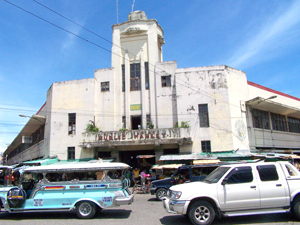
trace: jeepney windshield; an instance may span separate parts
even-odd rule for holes
[[[216,169],[205,178],[202,182],[211,183],[217,183],[230,168],[231,167],[219,167]]]

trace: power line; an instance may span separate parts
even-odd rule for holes
[[[89,43],[106,51],[119,57],[123,58],[122,56],[107,49],[89,40],[84,38],[53,23],[43,18],[20,7],[12,3],[7,0],[3,0],[10,4],[34,16],[58,28],[81,39]],[[108,42],[112,44],[125,51],[126,51],[126,50],[99,35],[92,31],[84,27],[68,18],[35,0],[33,0],[33,1],[49,10],[58,15],[75,24],[85,30]],[[235,107],[241,107],[236,105],[230,104],[230,103],[219,99],[209,93],[202,90],[200,92],[204,95],[229,105],[229,104]],[[181,85],[192,90],[193,90],[193,89],[189,86],[193,86],[198,89],[200,88],[191,84],[188,86],[181,84],[176,81],[176,83]],[[162,71],[165,71],[161,69],[150,63],[149,64]],[[183,81],[181,82],[186,82],[186,81],[179,79],[181,78],[176,77],[176,79]],[[156,75],[159,76],[155,71],[151,71]],[[132,55],[135,55],[128,51],[127,52]],[[139,65],[143,68],[145,67],[141,65]],[[195,91],[200,91],[198,90],[194,90]],[[133,5],[134,7],[134,3],[133,1]]]
[[[50,24],[70,34],[76,36],[76,37],[100,48],[113,54],[116,54],[107,49],[99,45],[84,38],[74,33],[59,26],[39,16],[33,13],[32,13],[25,9],[8,1],[9,0],[3,0],[6,2],[21,10],[26,12],[44,21],[45,22]]]

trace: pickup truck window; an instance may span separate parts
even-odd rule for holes
[[[200,176],[201,172],[201,168],[193,168],[192,171],[192,176]]]
[[[297,173],[293,167],[287,164],[286,163],[285,167],[287,170],[289,175],[292,176],[297,176]]]
[[[203,181],[203,182],[212,183],[217,183],[230,168],[231,167],[219,167],[216,169],[206,177]]]
[[[232,170],[227,176],[228,180],[227,184],[233,184],[244,183],[248,183],[253,181],[253,176],[251,167],[250,166],[248,167],[238,167]]]
[[[275,165],[259,165],[261,166],[257,166],[257,168],[260,178],[261,181],[275,181],[279,179],[277,171]]]

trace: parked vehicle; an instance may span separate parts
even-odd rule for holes
[[[172,178],[167,178],[159,180],[152,181],[151,184],[150,191],[151,195],[156,195],[156,199],[158,200],[162,200],[167,194],[168,189],[172,186],[176,184],[187,182],[201,181],[202,180],[215,169],[221,164],[201,164],[199,165],[183,165],[179,167],[171,177]]]
[[[210,224],[214,221],[215,217],[221,218],[222,216],[226,217],[273,213],[279,213],[292,211],[299,220],[300,218],[300,173],[290,162],[259,162],[257,163],[235,164],[220,166],[204,179],[203,181],[172,186],[169,190],[167,197],[164,198],[163,205],[167,212],[187,215],[192,223],[205,225]]]
[[[74,210],[79,218],[91,218],[95,215],[96,211],[105,208],[123,205],[127,205],[132,203],[134,198],[128,188],[129,182],[124,175],[126,170],[131,168],[127,164],[121,163],[73,163],[75,164],[52,165],[31,167],[24,169],[18,186],[8,186],[0,187],[1,212],[18,213],[44,211],[67,211]]]
[[[10,186],[12,186],[12,173],[13,167],[4,165],[0,165],[0,188]]]

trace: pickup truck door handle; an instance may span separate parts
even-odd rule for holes
[[[250,188],[256,188],[256,186],[250,186]]]
[[[282,184],[276,184],[277,188],[278,187],[282,186]]]

